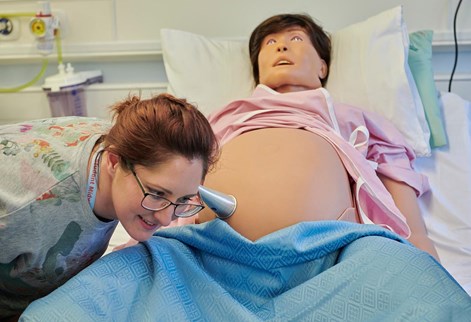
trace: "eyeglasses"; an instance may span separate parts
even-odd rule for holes
[[[128,167],[131,171],[144,195],[140,205],[147,210],[155,211],[159,211],[165,209],[173,204],[174,208],[173,215],[177,217],[190,217],[196,214],[204,208],[203,204],[185,203],[175,203],[163,197],[151,192],[146,192],[141,182],[134,169],[133,165],[128,163]]]

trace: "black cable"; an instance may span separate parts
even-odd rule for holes
[[[458,45],[456,31],[456,26],[457,16],[462,0],[459,0],[455,13],[454,17],[453,26],[454,41],[455,49],[455,58],[454,63],[449,82],[448,91],[449,92],[451,92],[451,87],[458,60]]]

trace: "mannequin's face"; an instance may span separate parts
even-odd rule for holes
[[[301,27],[293,27],[278,33],[271,34],[264,38],[259,54],[258,59],[260,79],[260,83],[265,85],[279,92],[287,92],[320,88],[322,85],[320,79],[325,77],[327,72],[327,67],[325,61],[321,59],[311,42],[309,37]]]

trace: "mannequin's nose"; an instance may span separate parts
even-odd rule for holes
[[[288,48],[284,45],[280,45],[277,49],[278,52],[283,52],[288,50]]]

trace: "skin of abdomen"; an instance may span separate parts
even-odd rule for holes
[[[254,240],[280,229],[302,221],[335,220],[348,208],[352,206],[352,201],[348,175],[335,149],[323,138],[316,134],[302,129],[266,128],[243,133],[223,146],[220,159],[212,172],[208,173],[205,182],[205,186],[234,196],[237,200],[237,208],[234,214],[226,220],[235,230],[250,240]],[[200,223],[214,218],[212,211],[207,208],[199,215]]]

